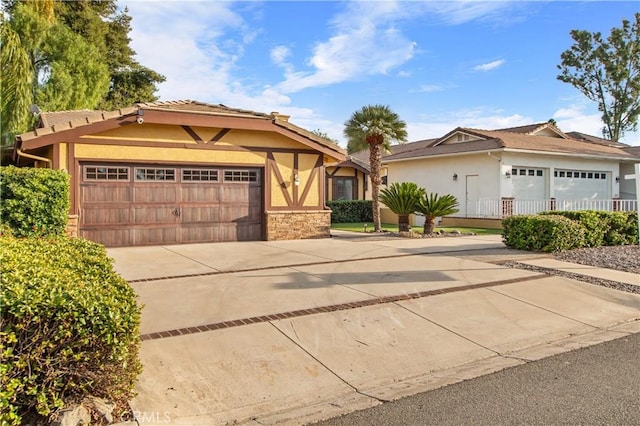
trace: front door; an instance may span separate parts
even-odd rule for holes
[[[479,189],[478,185],[479,175],[466,175],[466,184],[465,209],[466,217],[476,217],[478,212]]]

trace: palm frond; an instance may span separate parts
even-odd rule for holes
[[[380,192],[380,201],[388,207],[393,213],[401,215],[407,215],[413,213],[416,209],[425,192],[424,188],[419,188],[414,182],[403,182],[401,183],[394,183],[389,186],[389,188],[382,189]]]
[[[440,196],[436,193],[432,193],[428,194],[425,194],[420,200],[416,208],[415,212],[426,217],[426,218],[435,217],[440,217],[456,213],[459,211],[459,204],[455,196],[449,194]]]

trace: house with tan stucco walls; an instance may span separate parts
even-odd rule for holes
[[[17,136],[13,159],[19,165],[67,170],[71,179],[71,219],[77,221],[76,235],[111,246],[127,246],[205,242],[317,238],[330,236],[330,211],[325,206],[326,164],[344,161],[347,153],[335,144],[289,122],[289,117],[276,113],[263,113],[187,100],[170,102],[143,103],[115,111],[67,111],[42,113],[36,130]]]

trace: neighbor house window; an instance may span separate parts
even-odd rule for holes
[[[572,170],[574,171],[564,170],[556,171],[554,173],[554,177],[564,177],[576,179],[596,179],[607,180],[607,174],[603,172],[590,172],[580,171]]]
[[[353,200],[357,198],[356,188],[357,182],[356,178],[350,177],[333,177],[333,200]]]

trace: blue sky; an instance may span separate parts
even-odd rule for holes
[[[237,2],[197,1],[119,0],[119,6],[127,6],[132,20],[131,44],[139,62],[167,76],[167,81],[159,86],[160,101],[188,99],[269,113],[275,111],[292,116],[290,121],[309,130],[319,129],[346,146],[343,125],[353,112],[368,104],[388,104],[407,124],[410,141],[442,136],[457,126],[490,129],[518,126],[555,119],[562,131],[577,131],[600,136],[602,125],[596,104],[582,95],[577,89],[556,79],[561,53],[572,45],[570,30],[578,29],[609,34],[612,27],[620,27],[622,19],[631,20],[640,9],[639,1],[442,1],[345,1],[241,1]],[[628,133],[622,141],[640,146],[640,132]]]

